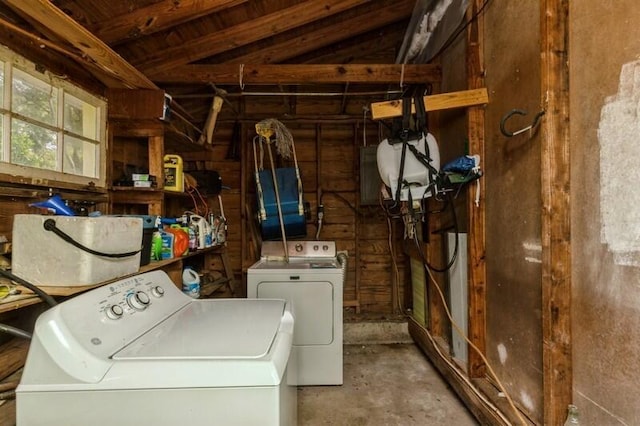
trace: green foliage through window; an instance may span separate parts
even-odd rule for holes
[[[0,162],[61,173],[61,181],[67,175],[103,179],[100,174],[105,131],[105,102],[66,82],[44,73],[35,70],[35,65],[4,48],[0,47]]]

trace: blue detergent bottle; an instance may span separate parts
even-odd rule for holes
[[[200,278],[197,272],[193,268],[189,267],[185,267],[183,271],[182,278],[182,288],[184,293],[191,297],[195,299],[199,298],[200,294]]]

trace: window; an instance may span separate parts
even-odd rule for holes
[[[106,102],[95,96],[46,71],[40,72],[34,64],[5,48],[0,47],[0,163],[2,173],[35,178],[82,184],[92,183],[104,187],[106,123]]]

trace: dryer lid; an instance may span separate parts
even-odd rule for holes
[[[269,351],[278,332],[285,309],[285,300],[271,300],[231,299],[229,300],[195,300],[113,355],[113,360],[154,359],[257,359],[265,356]]]

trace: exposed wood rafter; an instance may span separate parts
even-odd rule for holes
[[[67,41],[93,61],[103,70],[109,74],[115,76],[126,85],[131,88],[157,88],[157,86],[144,75],[121,57],[108,46],[83,27],[60,10],[49,1],[45,0],[33,0],[29,1],[17,0],[5,0],[10,5],[15,9],[27,14],[41,24],[51,29],[59,37]]]
[[[193,39],[188,44],[182,44],[158,51],[144,57],[136,58],[135,64],[144,72],[150,75],[160,73],[175,67],[186,64],[235,48],[266,38],[317,20],[321,18],[330,16],[368,2],[372,0],[308,0],[291,7],[203,36]]]
[[[282,62],[344,40],[346,34],[351,38],[357,35],[391,24],[407,17],[411,13],[415,0],[399,0],[393,4],[388,4],[381,7],[373,7],[370,11],[360,14],[352,19],[341,21],[331,25],[324,26],[316,30],[307,32],[296,37],[292,37],[267,48],[263,48],[237,57],[233,59],[233,63],[275,63]]]
[[[153,76],[154,81],[164,83],[176,83],[211,82],[215,84],[252,84],[256,85],[267,84],[348,83],[398,83],[402,78],[405,83],[418,83],[437,82],[441,79],[440,67],[433,65],[405,65],[403,74],[402,65],[392,64],[300,64],[256,65],[219,64],[221,65],[184,65]]]
[[[143,36],[152,34],[183,23],[244,3],[249,0],[165,0],[133,11],[101,22],[91,28],[92,32],[103,41],[110,45],[114,45]]]

